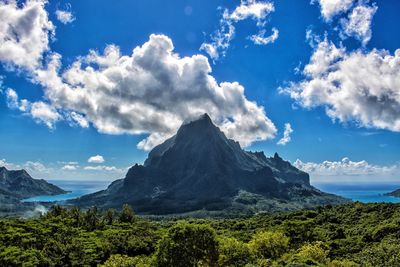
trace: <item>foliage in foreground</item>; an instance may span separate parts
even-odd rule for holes
[[[247,218],[227,219],[183,219],[165,218],[161,220],[149,220],[136,216],[130,207],[125,205],[120,213],[113,210],[99,212],[95,207],[83,212],[77,208],[67,209],[57,206],[53,207],[46,215],[35,219],[0,219],[0,266],[138,266],[281,266],[317,266],[340,267],[367,266],[400,266],[400,204],[368,204],[354,203],[333,207],[329,206],[315,210],[309,210],[287,213],[259,215]]]

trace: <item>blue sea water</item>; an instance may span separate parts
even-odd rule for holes
[[[400,198],[384,196],[384,194],[400,188],[400,184],[322,184],[315,183],[312,185],[325,192],[331,193],[351,199],[354,201],[359,201],[365,203],[385,202],[396,203],[400,203]],[[25,199],[26,202],[36,202],[40,201],[49,202],[61,201],[76,198],[86,194],[96,192],[107,188],[111,181],[80,181],[50,180],[48,181],[70,192],[66,194],[51,196],[41,196]]]
[[[69,191],[69,193],[59,195],[49,196],[40,196],[29,198],[22,201],[26,202],[50,202],[61,201],[76,198],[81,196],[99,191],[107,188],[111,181],[87,181],[55,180],[48,180],[48,182],[58,186],[66,191]]]
[[[400,184],[314,184],[312,185],[325,192],[331,193],[356,201],[367,203],[385,202],[392,203],[400,203],[400,198],[396,197],[389,196],[385,196],[384,194],[395,190],[400,188]]]

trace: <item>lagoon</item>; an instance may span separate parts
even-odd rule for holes
[[[63,189],[70,192],[68,193],[59,195],[47,196],[40,196],[24,199],[23,202],[51,202],[62,201],[75,198],[102,190],[106,189],[111,182],[112,181],[82,181],[60,180],[48,180],[48,182],[58,186]]]

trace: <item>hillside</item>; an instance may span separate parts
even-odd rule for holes
[[[42,180],[32,178],[25,170],[8,170],[4,167],[0,167],[0,217],[5,216],[29,216],[34,214],[38,204],[33,203],[23,202],[21,200],[35,196],[63,194],[67,192],[54,185]]]
[[[293,210],[321,205],[345,203],[346,199],[322,192],[310,185],[308,174],[299,170],[276,154],[272,157],[267,157],[261,152],[249,152],[242,149],[238,142],[227,138],[223,132],[213,124],[209,116],[205,114],[198,119],[183,124],[175,135],[151,151],[143,165],[136,165],[130,168],[124,179],[115,181],[105,190],[68,202],[72,205],[87,207],[95,205],[101,208],[118,207],[125,203],[132,205],[137,212],[144,214],[168,214],[206,212],[216,214],[250,214],[262,211]]]
[[[19,199],[29,198],[34,196],[51,195],[63,194],[67,192],[66,191],[42,179],[41,180],[32,178],[25,170],[8,170],[4,167],[0,167],[0,193],[5,193],[6,195],[10,195]]]
[[[396,189],[398,190],[395,190],[391,192],[384,194],[386,196],[400,197],[400,189]]]
[[[55,206],[44,216],[38,219],[0,219],[0,266],[128,266],[156,267],[169,266],[183,267],[188,266],[305,266],[338,267],[376,266],[389,267],[400,266],[400,204],[373,204],[352,203],[343,205],[322,207],[318,209],[260,215],[243,218],[227,219],[175,219],[170,217],[156,220],[148,220],[135,215],[126,205],[121,213],[111,210],[101,213],[94,207],[84,212],[76,208],[68,209]]]

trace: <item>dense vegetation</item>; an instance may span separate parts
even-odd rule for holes
[[[180,218],[146,219],[135,215],[129,206],[125,205],[120,213],[113,210],[99,212],[95,207],[83,212],[77,208],[67,209],[57,206],[53,207],[46,215],[35,219],[0,219],[0,266],[177,266],[335,266],[400,266],[400,205],[392,204],[369,204],[353,203],[334,207],[328,206],[314,210],[308,210],[286,213],[257,215],[249,218],[223,219],[184,219]]]

